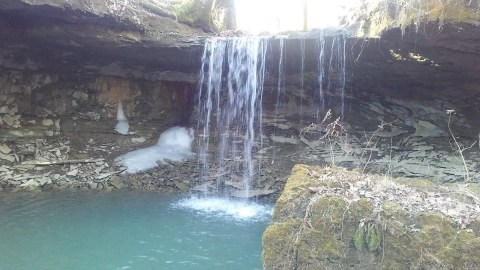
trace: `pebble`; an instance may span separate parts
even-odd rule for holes
[[[72,170],[66,173],[66,175],[71,176],[76,176],[78,173],[79,172],[78,169],[73,169],[75,170]]]
[[[1,106],[0,109],[0,114],[5,114],[9,113],[9,107],[7,106]]]
[[[10,147],[6,146],[7,145],[0,144],[0,152],[4,154],[8,154],[12,151]]]
[[[10,155],[5,155],[7,154],[0,153],[0,159],[6,160],[10,162],[15,162],[15,157]]]
[[[42,121],[42,125],[45,126],[53,126],[54,124],[53,120],[51,119],[43,119]]]
[[[88,94],[87,94],[82,91],[78,91],[78,90],[74,92],[73,95],[74,98],[81,101],[87,101],[89,97]]]
[[[15,122],[15,119],[11,116],[8,114],[7,114],[1,119],[3,119],[3,123],[4,122],[9,126],[13,126]]]

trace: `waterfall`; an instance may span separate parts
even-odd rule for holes
[[[267,51],[266,40],[259,37],[246,37],[230,39],[211,39],[206,42],[202,58],[202,65],[200,73],[198,102],[199,116],[199,128],[202,132],[200,142],[199,159],[203,167],[202,173],[204,177],[211,176],[212,159],[208,158],[211,153],[217,158],[215,167],[220,169],[215,172],[217,189],[221,189],[222,181],[221,174],[227,172],[240,174],[243,179],[243,190],[247,198],[250,186],[249,182],[255,171],[252,155],[252,149],[261,144],[261,130],[262,102],[266,49]],[[211,140],[215,140],[217,144],[216,149],[210,145]]]
[[[255,160],[252,154],[256,149],[260,149],[263,143],[262,136],[263,95],[267,53],[267,46],[278,41],[274,38],[269,44],[267,38],[255,37],[243,37],[239,38],[214,38],[206,41],[202,57],[202,63],[199,77],[197,99],[199,144],[197,148],[199,161],[202,166],[201,178],[210,180],[214,179],[215,189],[222,194],[226,183],[242,190],[242,197],[249,197],[250,181],[255,174],[261,170],[260,160]],[[344,111],[345,73],[346,61],[345,50],[347,37],[343,34],[328,35],[321,29],[318,36],[300,41],[300,73],[301,79],[299,89],[301,97],[298,112],[303,122],[304,107],[303,100],[304,96],[312,96],[317,108],[316,117],[320,118],[326,109],[332,109],[343,117]],[[288,39],[282,37],[278,39],[279,51],[272,50],[271,54],[278,53],[278,58],[268,56],[272,70],[269,74],[278,75],[276,83],[272,81],[272,92],[274,103],[275,116],[285,118],[283,109],[288,95],[285,79],[288,70],[287,52],[290,45]],[[316,61],[316,75],[315,82],[318,87],[311,94],[306,90],[304,78],[307,66],[314,66]],[[313,57],[306,55],[306,41],[316,43],[317,54]],[[243,179],[241,186],[231,181],[237,178]],[[275,155],[275,147],[273,147],[272,161]],[[273,92],[276,87],[277,93]]]

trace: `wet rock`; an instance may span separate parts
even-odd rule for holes
[[[272,135],[271,138],[272,141],[279,143],[297,144],[298,144],[299,140],[295,138],[289,138],[280,136],[276,136]]]
[[[38,182],[39,186],[42,187],[42,186],[52,184],[52,182],[51,178],[43,177],[45,178],[41,178]]]
[[[0,153],[0,159],[5,160],[11,162],[15,162],[15,156],[3,154],[4,153]]]
[[[45,126],[52,126],[54,125],[54,121],[51,119],[43,119],[42,121],[42,125]]]
[[[233,187],[239,189],[243,189],[245,185],[244,181],[242,179],[238,179],[241,181],[230,181],[228,180],[224,182],[225,185]]]
[[[40,185],[41,184],[37,181],[33,179],[31,179],[21,184],[20,187],[28,189],[35,189],[39,187]]]
[[[8,114],[4,115],[2,119],[4,123],[8,125],[8,126],[12,126],[16,123],[14,122],[18,119],[16,119]]]
[[[66,175],[71,176],[76,176],[78,174],[79,170],[78,169],[74,169],[66,173]]]
[[[89,97],[88,94],[82,91],[78,91],[78,90],[73,93],[73,96],[75,99],[80,101],[83,102],[87,101]]]
[[[146,141],[147,140],[143,137],[138,137],[136,138],[131,138],[132,143],[142,143]]]
[[[57,132],[60,132],[60,119],[58,119],[54,121],[55,129]]]
[[[101,117],[100,113],[94,112],[88,112],[84,113],[78,113],[79,118],[86,120],[88,120],[97,121],[101,119]]]
[[[422,120],[419,120],[415,128],[415,133],[411,136],[414,137],[440,137],[446,133],[441,129],[441,128],[434,124],[430,122]]]
[[[32,128],[15,128],[17,129],[0,130],[0,137],[13,138],[43,138],[47,136],[54,136],[54,135],[53,131],[48,131]]]
[[[117,176],[112,176],[110,180],[110,184],[117,189],[121,189],[125,187],[124,181],[119,177]]]
[[[233,191],[229,194],[233,197],[240,198],[246,198],[257,197],[262,196],[269,195],[276,192],[273,190],[236,190],[234,191]]]
[[[173,181],[176,187],[183,192],[188,192],[189,188],[186,184],[177,180],[175,180]]]
[[[11,148],[6,145],[0,144],[0,152],[4,154],[8,154],[12,151]]]
[[[191,190],[194,191],[196,191],[200,192],[205,193],[212,189],[213,189],[212,183],[208,182],[206,183],[194,186]]]

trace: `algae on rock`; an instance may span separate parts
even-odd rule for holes
[[[479,210],[478,197],[472,192],[467,197],[457,196],[461,191],[435,185],[427,180],[412,181],[413,185],[409,185],[408,180],[385,179],[385,177],[365,174],[340,168],[323,168],[296,164],[276,205],[272,223],[266,230],[263,236],[264,249],[262,256],[265,269],[414,269],[478,269],[480,259],[476,253],[480,245],[478,234],[478,216]],[[451,201],[447,206],[444,201]]]

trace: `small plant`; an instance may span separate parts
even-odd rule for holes
[[[355,160],[356,168],[360,170],[364,173],[369,165],[377,145],[381,137],[377,136],[379,133],[387,128],[394,128],[397,121],[387,122],[382,121],[374,132],[365,132],[364,139],[365,141],[361,147],[355,147],[358,143],[349,133],[342,124],[340,117],[338,117],[333,120],[331,110],[329,109],[320,123],[316,124],[311,124],[300,131],[300,140],[306,144],[312,149],[316,149],[327,146],[330,153],[330,166],[338,165],[339,162],[342,162],[342,158],[351,161],[353,157]],[[319,139],[319,141],[323,141],[325,144],[309,142],[305,137],[306,133],[316,133],[314,132],[322,134]]]
[[[303,142],[307,144],[310,148],[315,149],[319,145],[314,145],[309,143],[304,136],[307,132],[319,132],[324,134],[318,139],[324,141],[328,143],[329,148],[331,155],[331,164],[332,166],[336,164],[335,148],[337,145],[341,147],[342,145],[348,148],[348,137],[347,133],[345,129],[340,122],[340,117],[338,117],[334,120],[330,122],[329,121],[333,116],[330,108],[326,113],[323,119],[320,123],[316,124],[313,123],[308,126],[304,128],[300,131],[300,137]]]
[[[366,220],[361,220],[357,228],[354,233],[353,238],[353,243],[355,247],[358,251],[362,251],[365,245],[367,247],[368,251],[373,252],[379,249],[381,242],[382,238],[382,234],[375,220],[371,220],[365,221]]]
[[[373,148],[375,148],[379,140],[379,137],[378,139],[374,141],[375,136],[381,131],[385,129],[385,127],[388,127],[393,128],[396,121],[390,122],[386,122],[382,121],[377,127],[377,129],[372,133],[370,137],[368,137],[365,133],[365,137],[367,141],[365,148],[363,150],[361,155],[359,159],[361,161],[364,155],[368,150],[369,152],[368,159],[366,160],[363,168],[362,173],[364,173],[371,159],[373,152]]]
[[[464,179],[466,182],[470,181],[469,171],[463,152],[473,147],[476,143],[477,141],[473,142],[469,147],[465,147],[461,146],[453,132],[451,128],[451,123],[452,115],[456,114],[455,110],[449,110],[446,111],[449,117],[448,116],[448,121],[447,126],[454,143],[454,147],[452,144],[451,146],[452,150],[455,150],[458,154],[460,160],[461,160],[465,174]]]

